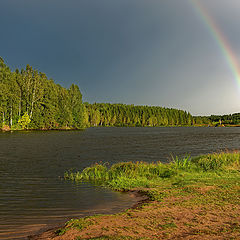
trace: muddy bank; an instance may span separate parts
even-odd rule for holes
[[[52,225],[49,225],[43,228],[38,231],[33,235],[30,235],[26,238],[29,240],[36,240],[53,239],[57,237],[58,237],[57,231],[65,226],[65,221],[64,223]],[[139,207],[143,204],[149,202],[149,198],[145,195],[143,191],[140,191],[133,190],[126,192],[131,196],[129,197],[134,198],[134,204],[128,209],[135,209]],[[90,215],[91,214],[87,215],[84,217],[90,216]],[[123,212],[127,210],[126,208]],[[116,214],[115,212],[114,214]]]
[[[139,205],[124,212],[119,214],[102,216],[84,219],[84,223],[88,223],[85,228],[80,229],[74,228],[67,231],[61,236],[57,236],[54,231],[58,229],[53,229],[42,234],[28,239],[41,240],[64,240],[87,239],[108,239],[112,240],[121,239],[167,239],[196,239],[201,240],[216,239],[240,239],[240,206],[234,206],[230,204],[222,206],[215,206],[211,204],[207,205],[193,205],[189,203],[193,200],[189,197],[173,197],[167,198],[162,202],[150,201],[146,204]],[[211,190],[205,189],[200,189],[205,192]]]

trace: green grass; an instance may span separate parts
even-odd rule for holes
[[[172,188],[177,188],[195,184],[199,185],[208,183],[214,184],[220,180],[227,179],[228,183],[232,177],[234,184],[239,176],[240,168],[240,152],[220,152],[222,153],[217,153],[205,155],[198,157],[192,158],[189,156],[181,158],[177,157],[167,164],[157,163],[135,162],[124,162],[115,164],[108,168],[104,165],[96,164],[90,167],[85,168],[82,172],[65,172],[65,179],[76,181],[89,181],[98,184],[107,186],[115,190],[124,191],[136,188],[156,188],[161,186],[161,190],[165,185],[168,189],[170,184]]]
[[[222,152],[220,153],[210,154],[203,156],[198,157],[194,159],[193,158],[193,163],[194,163],[201,169],[205,171],[210,171],[225,170],[232,169],[239,170],[240,162],[240,156],[239,152],[231,152],[233,153],[227,152]]]
[[[56,231],[56,235],[57,234],[60,236],[64,234],[65,234],[65,232],[71,229],[75,228],[81,230],[82,230],[93,224],[93,223],[89,217],[85,217],[87,218],[73,219],[69,220],[65,225],[65,227],[60,229]]]

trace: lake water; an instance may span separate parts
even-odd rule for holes
[[[57,223],[61,223],[73,217],[91,215],[101,213],[114,213],[131,206],[135,200],[131,195],[111,191],[105,188],[94,186],[88,183],[78,184],[62,180],[65,171],[70,169],[80,170],[96,162],[107,162],[111,164],[123,161],[141,161],[154,162],[158,161],[165,162],[169,161],[171,155],[184,155],[189,154],[193,156],[227,149],[232,150],[240,148],[240,128],[210,128],[180,127],[174,128],[169,127],[165,128],[90,128],[84,131],[37,131],[11,132],[0,133],[0,239],[23,239],[28,235],[34,233],[40,229],[52,226]]]

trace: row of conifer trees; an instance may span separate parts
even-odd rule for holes
[[[84,124],[89,127],[90,126],[123,126],[132,127],[136,126],[140,127],[151,126],[149,127],[160,126],[189,126],[194,124],[194,119],[192,115],[186,111],[174,109],[152,106],[139,106],[120,104],[98,103],[91,104],[85,103],[84,106]]]

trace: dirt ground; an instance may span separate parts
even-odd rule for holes
[[[165,199],[161,202],[153,201],[144,201],[141,205],[118,214],[114,215],[104,215],[87,218],[81,221],[78,228],[71,228],[62,235],[57,237],[56,229],[48,231],[39,236],[32,237],[31,240],[62,240],[97,239],[182,239],[186,240],[191,239],[207,240],[222,239],[230,240],[231,239],[240,239],[240,206],[229,204],[225,205],[203,204],[192,204],[192,198],[183,196],[181,197],[170,197]],[[205,194],[209,189],[200,189],[201,194]]]

